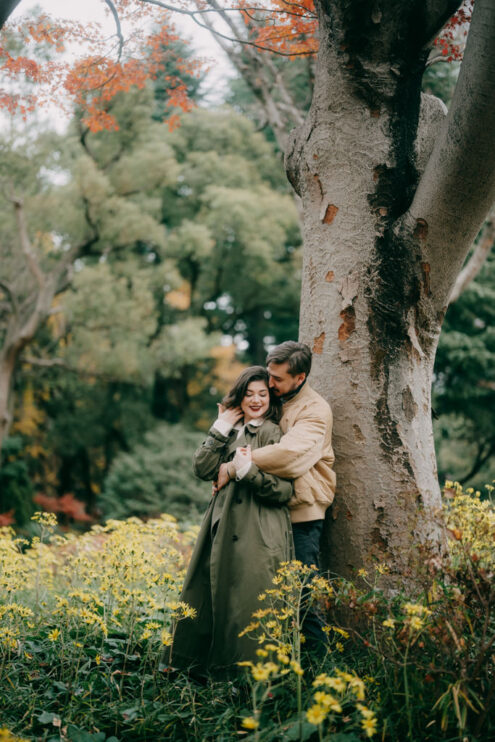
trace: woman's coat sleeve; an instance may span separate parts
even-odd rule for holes
[[[262,472],[253,462],[248,471],[241,480],[250,484],[254,491],[255,496],[267,504],[284,505],[289,501],[293,494],[293,486],[291,480],[283,479],[277,476]]]
[[[214,481],[217,477],[218,471],[224,460],[225,454],[225,448],[228,441],[228,438],[213,427],[209,431],[208,436],[202,444],[196,451],[193,457],[193,470],[196,476],[207,481]]]

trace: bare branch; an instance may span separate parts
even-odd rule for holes
[[[52,367],[57,366],[65,368],[69,368],[68,364],[62,359],[56,358],[50,359],[38,358],[30,356],[22,356],[19,360],[24,363],[34,366],[43,367]]]
[[[3,281],[0,281],[0,287],[4,292],[8,294],[9,299],[15,314],[18,315],[19,309],[17,298],[11,286],[7,283]]]
[[[199,27],[211,30],[209,26],[204,22],[200,21],[196,16],[202,14],[214,12],[219,12],[215,9],[188,10],[164,3],[160,0],[138,0],[140,2],[157,6],[163,9],[178,13],[190,17]],[[246,46],[253,47],[259,50],[276,54],[285,57],[308,56],[308,52],[284,52],[267,47],[245,39],[241,40],[227,36],[216,29],[212,32],[217,36],[231,42],[241,43]],[[220,9],[224,12],[231,11],[238,12],[238,9]],[[259,11],[260,7],[255,9]]]
[[[472,280],[477,276],[485,262],[487,257],[495,242],[495,209],[493,209],[483,228],[480,239],[467,263],[461,271],[458,276],[449,299],[450,304],[456,301]]]
[[[114,4],[111,0],[104,0],[110,11],[113,16],[116,25],[118,40],[119,38],[118,57],[118,61],[120,61],[124,45],[124,38],[122,32],[119,16]]]
[[[22,199],[14,196],[12,200],[14,207],[22,251],[25,257],[31,272],[36,280],[41,291],[45,287],[46,280],[38,261],[37,255],[33,249],[28,236],[25,218],[23,208],[23,203]]]

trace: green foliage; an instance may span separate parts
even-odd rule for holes
[[[23,454],[25,442],[20,436],[12,436],[5,440],[2,451],[3,461],[0,471],[0,514],[14,510],[15,523],[22,524],[31,516],[34,511],[32,499],[34,491],[27,464]]]
[[[254,742],[314,741],[357,742],[372,738],[388,742],[449,742],[466,739],[483,742],[494,736],[493,653],[495,587],[493,583],[495,507],[450,482],[445,494],[444,522],[449,536],[449,552],[441,556],[419,549],[420,581],[412,586],[403,575],[390,575],[385,563],[378,563],[375,570],[361,570],[354,580],[326,580],[295,562],[284,564],[254,613],[250,632],[261,628],[265,636],[258,649],[258,662],[248,664],[233,680],[195,679],[174,671],[167,663],[172,620],[194,620],[189,608],[176,600],[195,533],[182,531],[168,515],[144,523],[135,518],[98,527],[85,534],[54,534],[55,518],[51,513],[35,515],[40,538],[29,546],[7,529],[0,533],[0,695],[3,723],[15,734],[33,739],[69,739],[166,740],[173,742],[244,739]],[[306,602],[300,598],[306,587],[312,600],[322,601],[329,613],[324,650],[317,656],[305,651],[301,631]]]
[[[440,417],[435,426],[440,477],[456,480],[480,489],[484,481],[491,481],[495,476],[495,419],[493,413],[495,406],[495,269],[495,255],[491,254],[479,274],[468,286],[456,302],[449,307],[440,338],[435,365],[435,379],[433,387],[433,405]]]
[[[193,56],[189,43],[180,38],[173,42],[169,42],[163,49],[162,71],[152,83],[153,94],[155,105],[152,117],[156,120],[162,122],[170,115],[170,109],[168,105],[170,78],[180,79],[186,88],[188,99],[199,104],[203,97],[203,89],[206,75],[204,71],[198,70],[196,74],[192,74],[184,70],[184,62],[191,63]]]
[[[201,441],[201,434],[188,430],[181,425],[171,425],[163,424],[144,435],[143,442],[138,444],[128,453],[121,453],[115,460],[105,481],[103,490],[99,499],[99,504],[105,517],[155,516],[163,511],[184,519],[197,520],[211,497],[211,488],[193,475],[191,462],[193,453]]]
[[[459,74],[460,62],[440,62],[427,67],[422,79],[422,88],[424,92],[438,97],[448,106],[449,106]]]

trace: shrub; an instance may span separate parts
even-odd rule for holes
[[[373,677],[384,727],[384,739],[432,740],[467,739],[471,742],[495,738],[495,653],[495,509],[489,500],[481,500],[479,493],[464,493],[457,483],[446,483],[443,522],[449,538],[449,548],[442,557],[419,548],[419,578],[416,591],[391,591],[380,587],[381,576],[388,571],[385,565],[377,565],[375,577],[361,569],[358,582],[339,580],[332,583],[335,593],[332,609],[337,616],[347,615],[346,629],[351,638],[346,644],[344,656],[358,672],[364,668],[365,673]]]
[[[105,517],[122,518],[133,516],[153,517],[165,512],[181,519],[196,520],[205,508],[211,496],[211,486],[197,479],[192,472],[192,455],[202,440],[203,434],[189,430],[179,424],[175,425],[162,424],[145,435],[143,443],[139,444],[129,453],[122,453],[116,458],[104,483],[103,491],[99,499],[99,504]]]
[[[32,500],[34,492],[26,462],[22,457],[25,443],[19,435],[5,438],[2,450],[2,465],[0,469],[0,514],[13,511],[11,514],[15,523],[22,526],[28,520],[34,511]]]

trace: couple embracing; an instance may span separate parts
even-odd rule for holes
[[[310,386],[307,380],[311,367],[311,351],[305,344],[288,341],[276,347],[267,356],[267,369],[256,365],[243,371],[219,407],[219,414],[206,439],[194,455],[194,471],[198,477],[214,482],[212,499],[204,517],[185,580],[181,598],[196,610],[196,618],[181,620],[176,627],[171,656],[172,666],[200,673],[230,671],[238,661],[255,660],[256,643],[252,638],[238,635],[249,623],[260,593],[270,587],[280,563],[295,558],[305,564],[318,566],[320,540],[326,509],[332,502],[335,490],[334,457],[331,444],[332,414],[329,405]],[[304,631],[308,643],[322,641],[321,620],[310,608],[305,618]]]

